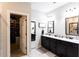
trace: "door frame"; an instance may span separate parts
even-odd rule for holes
[[[14,14],[27,16],[27,43],[26,41],[27,45],[26,43],[27,47],[27,57],[30,53],[30,40],[31,42],[30,36],[31,38],[30,33],[30,25],[29,14],[16,11],[8,10],[7,11],[7,24],[8,22],[7,31],[7,57],[8,57],[12,56],[10,54],[10,15],[11,13]]]

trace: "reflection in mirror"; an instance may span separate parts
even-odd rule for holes
[[[45,26],[45,23],[38,23],[38,27],[41,28],[45,28],[46,24]]]
[[[35,41],[36,35],[36,22],[35,21],[31,21],[31,41]]]
[[[46,24],[44,23],[38,23],[38,27],[42,29],[41,34],[42,35],[43,35],[46,27]]]
[[[65,20],[66,32],[65,30],[66,34],[67,35],[78,35],[79,33],[79,25],[77,24],[79,24],[78,20],[78,16],[73,17],[67,18]]]
[[[48,28],[47,29],[48,33],[54,33],[54,21],[48,21]]]

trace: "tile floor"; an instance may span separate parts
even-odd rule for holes
[[[36,48],[32,49],[31,54],[28,56],[26,57],[56,57],[56,55],[47,50],[43,48],[35,49]],[[27,56],[22,56],[25,57]]]

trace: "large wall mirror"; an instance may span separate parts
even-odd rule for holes
[[[48,33],[54,33],[54,21],[48,21],[48,28],[47,29]]]
[[[65,19],[65,23],[66,27],[65,25],[66,32],[66,35],[79,35],[79,16],[74,16],[76,17],[70,17]]]

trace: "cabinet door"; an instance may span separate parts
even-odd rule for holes
[[[41,39],[41,44],[44,48],[49,49],[49,39],[47,37],[43,37],[43,35]]]
[[[41,36],[41,44],[43,48],[45,46],[45,42],[43,42],[47,39],[45,37]]]
[[[50,44],[49,48],[50,46],[50,51],[54,53],[56,53],[56,39],[50,38]]]
[[[78,55],[78,44],[68,43],[67,50],[67,56],[70,57],[77,57]]]
[[[59,56],[66,56],[66,45],[65,47],[64,42],[57,40],[56,52]]]
[[[49,50],[49,45],[50,41],[49,43],[49,38],[46,37],[45,42],[44,40],[45,44],[45,48]]]

